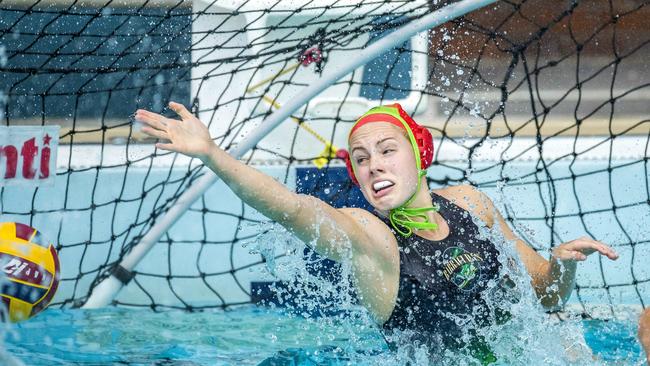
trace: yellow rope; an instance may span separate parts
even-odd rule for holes
[[[290,116],[290,117],[294,122],[298,123],[298,125],[311,134],[321,142],[326,145],[330,143],[329,142],[315,131],[305,122],[301,122],[300,119],[296,118],[297,117]],[[262,99],[277,109],[281,107],[277,102],[265,94]]]
[[[311,160],[319,169],[326,165],[328,161],[332,158],[336,157],[336,153],[339,149],[315,131],[305,122],[295,117],[291,116],[289,117],[298,124],[298,126],[302,128],[313,136],[325,145],[324,151],[320,153],[318,158]],[[278,110],[281,106],[276,101],[267,95],[263,95],[262,99]]]
[[[333,144],[320,135],[315,131],[305,122],[295,117],[291,116],[290,118],[302,128],[313,136],[325,145],[324,151],[320,153],[318,158],[312,160],[313,163],[320,169],[332,158],[336,157],[336,152],[339,150]],[[246,93],[250,93],[262,86],[272,81],[278,77],[287,73],[295,69],[301,65],[301,63],[297,63],[269,77],[250,87],[246,91]],[[276,109],[280,109],[281,105],[272,98],[263,94],[262,99]]]
[[[274,75],[269,77],[250,87],[246,90],[246,93],[250,93],[254,91],[263,85],[264,85],[270,82],[276,78],[289,72],[295,69],[301,65],[301,63],[298,63],[286,69],[284,69]]]

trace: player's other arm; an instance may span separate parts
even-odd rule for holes
[[[514,243],[520,258],[531,277],[532,285],[542,305],[548,309],[555,309],[563,305],[569,298],[574,288],[577,266],[577,262],[586,260],[588,255],[597,252],[610,259],[615,260],[618,256],[613,249],[605,244],[587,237],[579,238],[554,247],[548,260],[543,257],[528,244],[514,233],[489,197],[472,186],[461,186],[462,194],[472,205],[474,213],[483,219],[490,228],[497,222],[504,237]]]

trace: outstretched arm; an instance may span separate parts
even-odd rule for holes
[[[264,215],[286,227],[307,244],[312,244],[317,252],[331,259],[340,261],[350,256],[349,249],[352,242],[352,249],[360,250],[370,242],[365,230],[361,229],[358,218],[353,210],[338,210],[314,197],[294,193],[271,177],[237,160],[216,145],[210,137],[207,127],[182,105],[171,101],[170,108],[177,113],[181,120],[167,118],[159,114],[144,110],[135,111],[135,119],[145,124],[142,128],[143,132],[164,142],[157,143],[156,147],[198,158],[221,178],[241,199]]]
[[[553,249],[548,260],[544,259],[541,255],[525,242],[514,234],[503,217],[489,199],[485,196],[489,203],[494,217],[506,238],[515,242],[517,251],[532,279],[533,286],[542,305],[548,309],[555,309],[563,305],[569,298],[575,286],[576,271],[578,262],[586,260],[587,256],[596,252],[612,260],[619,258],[615,251],[605,244],[587,237],[577,239],[561,244]]]
[[[491,228],[496,222],[507,240],[515,242],[516,249],[524,265],[531,277],[533,287],[542,305],[548,309],[553,309],[564,304],[569,298],[574,287],[577,266],[577,262],[586,260],[588,255],[598,252],[610,259],[615,260],[619,256],[607,245],[590,238],[584,237],[564,243],[554,248],[548,260],[543,257],[528,244],[516,235],[514,233],[488,196],[471,186],[462,186],[463,193],[475,207],[473,212],[483,219]]]

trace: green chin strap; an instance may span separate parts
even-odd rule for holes
[[[405,237],[410,237],[413,233],[413,229],[428,230],[426,229],[435,230],[438,228],[438,224],[430,222],[428,217],[427,212],[431,211],[435,212],[439,210],[439,207],[435,206],[430,207],[410,208],[407,207],[415,198],[420,189],[421,179],[426,175],[426,171],[420,169],[418,175],[417,187],[415,193],[403,204],[395,208],[390,210],[389,217],[390,222],[394,229],[401,235]]]

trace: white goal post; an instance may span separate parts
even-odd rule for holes
[[[274,113],[233,148],[229,152],[233,157],[240,158],[245,154],[278,125],[284,121],[293,113],[329,86],[358,67],[373,59],[385,51],[403,42],[418,33],[432,28],[482,7],[495,2],[495,0],[465,0],[446,6],[405,25],[362,50],[358,51],[358,56],[350,60],[345,66],[334,69],[329,68],[324,71],[322,77],[316,82],[303,90]],[[118,267],[122,271],[128,272],[132,271],[162,236],[204,192],[219,179],[214,173],[210,172],[205,174],[180,196],[176,203],[163,215],[142,239],[129,253],[124,256]],[[112,274],[95,287],[82,308],[99,308],[109,304],[125,284]]]

